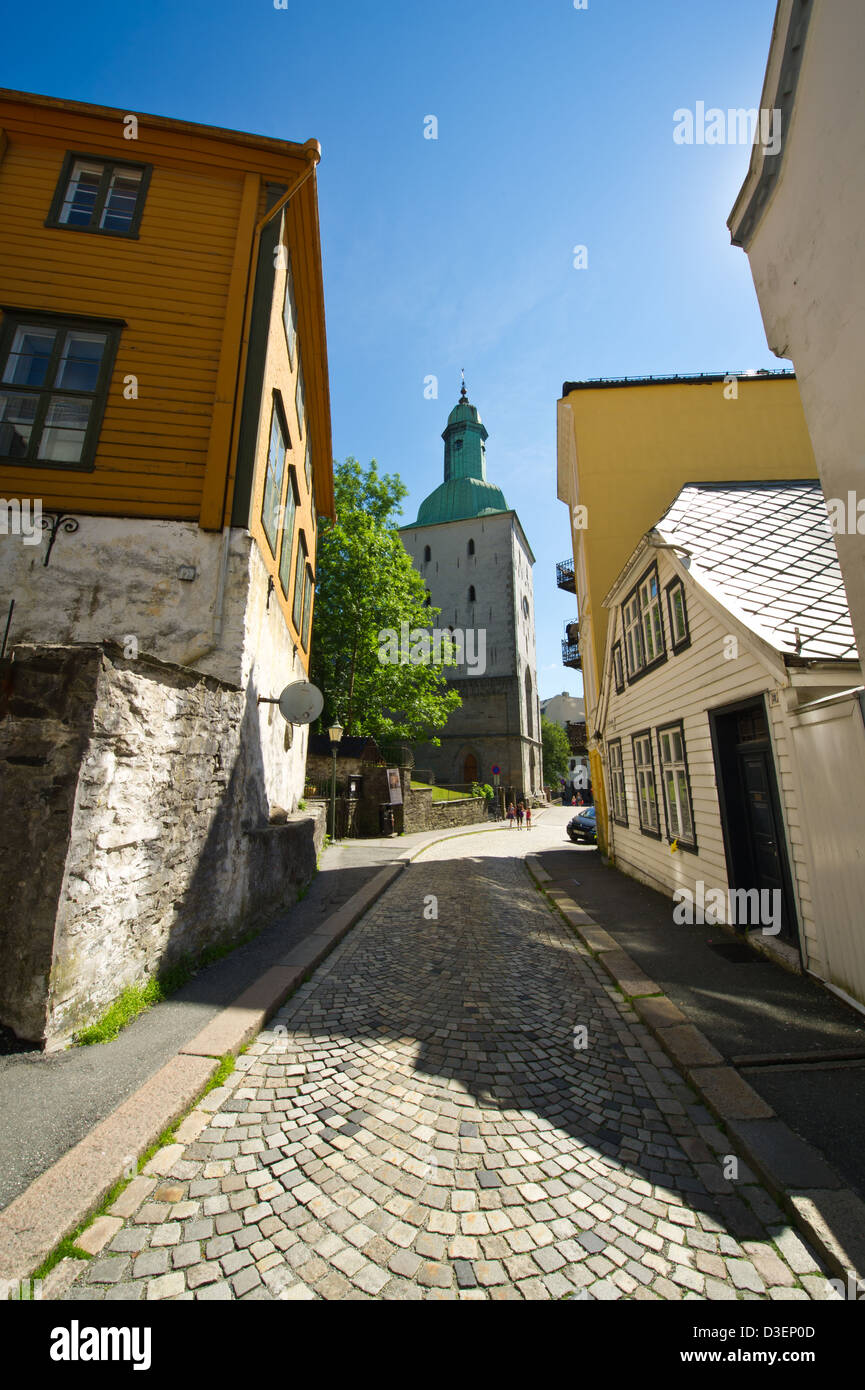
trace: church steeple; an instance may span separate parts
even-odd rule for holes
[[[423,526],[509,511],[503,492],[486,478],[485,445],[488,434],[476,407],[469,401],[463,373],[459,400],[450,413],[442,438],[444,442],[444,482],[421,503],[415,525]]]
[[[444,462],[444,479],[446,483],[456,478],[471,477],[486,483],[485,460],[485,444],[488,434],[476,408],[468,399],[463,372],[460,399],[450,414],[442,437],[445,443]]]

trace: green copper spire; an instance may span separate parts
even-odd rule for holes
[[[442,437],[444,441],[444,482],[421,503],[415,525],[422,526],[498,513],[509,510],[501,489],[486,481],[485,444],[488,434],[476,407],[468,401],[464,373],[459,401],[450,414]]]

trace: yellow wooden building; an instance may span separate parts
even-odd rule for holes
[[[52,1047],[104,1010],[119,992],[220,941],[228,943],[291,902],[314,871],[324,832],[322,816],[302,806],[308,728],[284,721],[275,701],[286,685],[304,685],[309,671],[319,519],[334,515],[330,409],[316,175],[320,147],[26,93],[0,91],[0,802],[17,810],[0,825],[0,892],[10,907],[0,922],[0,1024]]]
[[[328,376],[315,170],[320,147],[18,92],[0,93],[0,497],[41,499],[43,513],[195,522],[206,533],[248,525],[274,584],[273,592],[306,668],[313,596],[317,515],[332,515],[332,468]],[[27,635],[46,637],[17,605]]]
[[[582,670],[592,781],[598,813],[600,843],[606,848],[607,798],[601,748],[594,737],[609,614],[603,606],[604,597],[642,537],[664,513],[686,483],[814,478],[816,466],[795,376],[781,372],[566,382],[557,407],[557,496],[569,507],[574,561],[558,565],[558,586],[575,595],[575,617],[569,625],[563,655]]]

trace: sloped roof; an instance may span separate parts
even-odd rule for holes
[[[654,530],[661,539],[691,553],[685,561],[698,579],[783,654],[813,659],[858,658],[838,556],[820,483],[813,480],[781,482],[703,483],[685,485]],[[796,628],[802,641],[797,652]]]

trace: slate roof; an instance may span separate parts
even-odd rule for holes
[[[813,659],[858,658],[844,585],[822,490],[817,480],[781,482],[703,483],[685,485],[655,529],[662,539],[690,551],[693,575],[785,655]],[[802,641],[797,653],[796,628]]]

